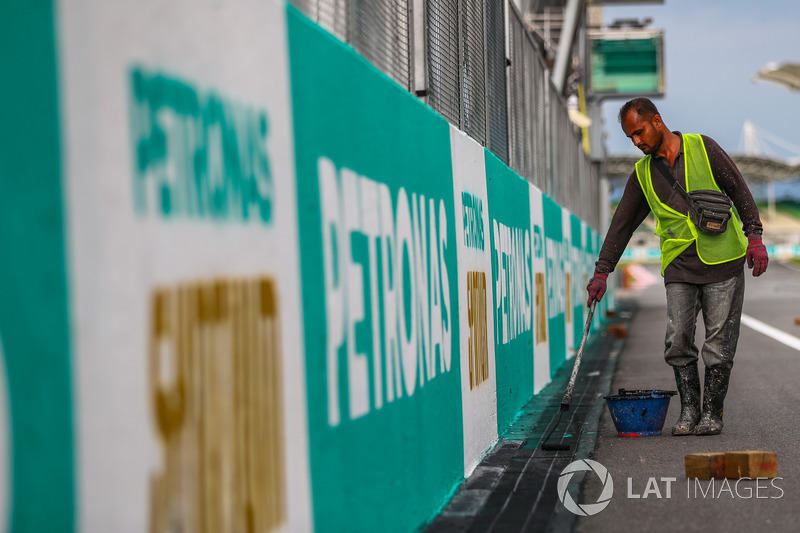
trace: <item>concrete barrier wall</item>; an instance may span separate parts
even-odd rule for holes
[[[2,124],[0,218],[0,349],[4,362],[0,396],[0,522],[9,531],[410,531],[432,516],[509,425],[519,410],[575,352],[585,318],[584,289],[599,245],[596,233],[334,38],[283,2],[244,0],[189,2],[67,0],[54,4],[37,0],[7,11],[0,28],[22,55],[3,54],[0,67],[21,74],[0,88],[7,120]]]

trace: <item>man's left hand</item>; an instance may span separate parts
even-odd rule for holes
[[[768,256],[766,248],[762,241],[762,236],[759,234],[753,234],[748,236],[748,246],[746,252],[746,259],[748,267],[752,269],[754,278],[762,274],[767,270],[768,262]]]

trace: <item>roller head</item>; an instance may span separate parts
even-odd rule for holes
[[[564,444],[548,444],[546,443],[541,446],[542,450],[547,451],[569,451],[571,446]]]

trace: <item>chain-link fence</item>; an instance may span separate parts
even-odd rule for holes
[[[427,88],[428,104],[452,123],[460,127],[461,121],[460,60],[461,54],[459,23],[459,8],[460,0],[428,0],[427,5],[427,44],[426,49],[428,80]]]
[[[375,66],[395,80],[399,84],[408,89],[411,82],[411,47],[410,0],[291,0],[294,4],[310,18],[339,38],[353,46],[357,51]]]
[[[462,129],[469,135],[484,145],[486,144],[486,109],[487,97],[486,74],[486,49],[485,44],[486,28],[483,2],[465,0],[460,3],[461,19],[462,65],[460,74],[461,80],[463,116]]]
[[[491,1],[486,4],[487,50],[487,70],[488,120],[487,145],[489,149],[505,162],[509,162],[508,102],[507,93],[505,42],[506,38],[504,1]]]
[[[597,169],[583,151],[580,133],[570,121],[564,99],[554,89],[539,46],[529,33],[517,8],[506,0],[290,0],[307,16],[352,46],[370,62],[408,90],[423,98],[429,106],[489,149],[518,173],[597,230],[599,226],[599,177]]]
[[[547,125],[546,102],[550,88],[544,63],[531,36],[526,30],[521,18],[516,10],[512,9],[509,18],[509,30],[510,34],[508,53],[510,66],[508,70],[509,88],[509,113],[510,131],[509,138],[510,166],[527,179],[549,194],[548,186],[547,141]]]

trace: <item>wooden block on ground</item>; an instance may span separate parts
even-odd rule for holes
[[[794,323],[795,325],[800,326],[800,317],[796,318],[795,317]]]
[[[725,453],[725,477],[737,479],[740,478],[772,478],[777,477],[777,454],[773,452],[757,451],[741,451],[739,452],[729,452]]]
[[[721,479],[725,478],[726,471],[725,466],[725,453],[695,453],[685,455],[685,469],[687,478],[694,478],[706,480],[711,479]]]
[[[623,325],[619,325],[615,324],[608,327],[608,332],[613,335],[617,338],[627,338],[627,328]]]

